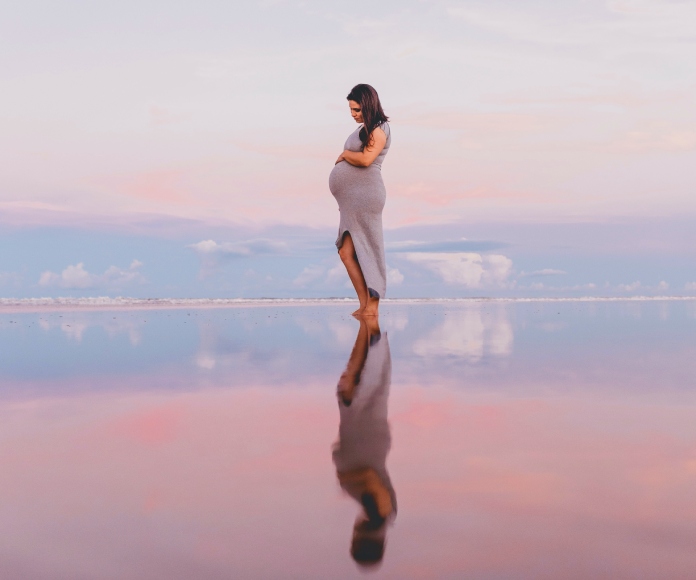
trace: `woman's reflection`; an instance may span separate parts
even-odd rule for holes
[[[339,438],[334,447],[333,456],[339,483],[346,492],[362,505],[364,511],[355,522],[350,553],[358,564],[368,566],[378,564],[383,558],[387,525],[392,521],[396,513],[396,497],[385,465],[391,442],[390,431],[387,419],[387,409],[391,372],[391,358],[387,336],[380,333],[378,319],[361,319],[356,341],[345,370],[338,381],[337,391],[340,414]]]

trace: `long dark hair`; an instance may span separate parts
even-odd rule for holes
[[[363,117],[364,124],[359,133],[359,137],[362,143],[362,151],[368,145],[374,129],[388,120],[382,108],[378,94],[374,88],[367,84],[359,84],[354,86],[347,97],[347,100],[351,100],[356,102],[360,105]]]

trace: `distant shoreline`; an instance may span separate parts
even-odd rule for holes
[[[0,312],[22,312],[56,310],[168,309],[199,309],[265,306],[282,306],[335,305],[353,303],[358,301],[352,298],[268,298],[246,299],[238,298],[222,299],[200,298],[160,298],[146,299],[130,298],[88,297],[86,298],[0,298]],[[407,298],[383,299],[384,305],[431,304],[504,303],[547,302],[646,302],[669,301],[696,301],[696,296],[652,296],[606,297],[532,297],[519,298],[502,297],[498,298],[488,297],[453,298]]]

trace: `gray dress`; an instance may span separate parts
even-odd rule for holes
[[[339,403],[340,418],[339,437],[333,448],[333,461],[339,473],[366,468],[373,468],[390,494],[394,511],[396,513],[396,496],[385,464],[391,447],[391,437],[388,419],[388,402],[391,379],[391,355],[386,333],[371,341],[354,398],[349,408]],[[354,497],[359,503],[361,497]]]
[[[379,127],[385,132],[387,139],[384,148],[372,164],[367,167],[356,167],[343,160],[335,165],[329,177],[329,189],[339,204],[340,222],[336,246],[340,249],[343,243],[344,233],[349,232],[353,241],[358,260],[368,287],[370,296],[379,298],[385,296],[386,288],[386,266],[382,222],[382,213],[386,198],[386,192],[381,173],[381,164],[388,151],[391,141],[389,124],[385,122]],[[347,139],[343,149],[358,152],[362,149],[359,135],[362,124]]]

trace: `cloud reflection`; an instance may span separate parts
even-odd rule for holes
[[[122,334],[127,334],[130,344],[135,347],[142,342],[142,327],[144,322],[129,315],[132,313],[121,313],[117,316],[113,316],[112,313],[77,313],[71,312],[64,315],[49,314],[39,318],[38,323],[42,330],[48,332],[53,328],[59,327],[67,338],[79,343],[83,340],[86,331],[92,327],[101,328],[110,339]]]
[[[501,307],[489,304],[385,305],[382,321],[390,336],[348,319],[346,305],[195,310],[48,313],[0,316],[3,361],[0,381],[0,510],[7,533],[0,538],[0,578],[167,578],[173,580],[236,578],[351,578],[356,565],[346,552],[380,554],[382,538],[389,537],[379,573],[388,578],[692,578],[696,563],[692,542],[696,513],[695,344],[694,305],[670,301],[666,320],[660,303],[644,303],[640,320],[616,303],[527,303]],[[414,355],[413,341],[435,337],[447,324],[481,320],[476,329],[485,355],[508,351],[504,364],[487,366]],[[140,348],[130,348],[122,336],[110,342],[92,328],[117,317],[146,327]],[[83,318],[91,322],[79,346],[59,329]],[[351,344],[336,345],[329,322],[352,324]],[[344,366],[339,386],[338,413],[329,391]],[[317,333],[307,335],[295,320],[316,321]],[[217,361],[211,370],[194,365],[197,354]],[[391,477],[398,488],[399,525],[389,526],[397,507]],[[330,466],[328,444],[337,438],[338,442]],[[515,349],[505,336],[515,324]],[[45,317],[54,325],[48,333],[39,326]],[[336,497],[339,484],[352,499]],[[395,319],[406,328],[393,334]]]
[[[475,303],[462,309],[447,312],[442,323],[428,332],[421,338],[415,340],[413,344],[413,353],[423,357],[453,356],[465,358],[471,362],[479,362],[485,355],[506,356],[511,355],[514,336],[505,306],[491,306]]]

